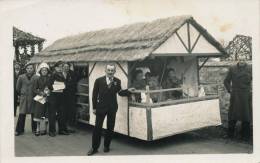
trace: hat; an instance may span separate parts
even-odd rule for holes
[[[40,64],[38,68],[40,71],[42,68],[46,68],[49,69],[49,65],[46,63],[44,62]]]
[[[26,68],[31,65],[33,65],[33,63],[27,63],[27,65],[26,63],[24,67]]]
[[[55,63],[54,66],[55,67],[59,66],[60,65],[64,63],[61,61],[59,61]]]
[[[47,68],[49,70],[50,69],[48,64],[44,62],[42,62],[37,68],[36,75],[40,75],[40,72],[42,68]]]

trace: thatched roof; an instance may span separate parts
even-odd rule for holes
[[[194,25],[195,28],[200,31],[205,38],[221,52],[225,54],[225,51],[219,43],[202,27],[190,16],[178,16],[174,17],[166,18],[143,23],[137,23],[116,28],[99,30],[76,35],[63,38],[56,41],[51,45],[39,53],[34,56],[31,60],[32,63],[43,62],[41,61],[50,62],[54,62],[58,60],[74,62],[95,61],[131,61],[143,59],[147,57],[179,29],[183,25],[187,22],[189,22]]]
[[[29,33],[23,31],[15,27],[13,27],[13,44],[15,45],[19,44],[17,45],[20,45],[35,44],[44,42],[45,40],[45,39],[35,36]]]

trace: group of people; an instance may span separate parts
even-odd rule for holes
[[[33,64],[27,64],[25,67],[27,73],[21,74],[19,70],[19,65],[14,65],[15,93],[15,100],[19,99],[19,116],[17,122],[15,136],[23,134],[25,122],[26,114],[31,114],[32,123],[32,131],[37,136],[47,133],[46,127],[49,126],[49,136],[53,137],[56,136],[56,118],[58,121],[58,134],[65,135],[69,135],[73,130],[68,130],[68,122],[75,117],[75,103],[76,99],[75,94],[77,88],[76,77],[70,69],[70,64],[60,61],[55,64],[52,71],[47,63],[42,63],[39,67],[39,77],[35,73]],[[105,117],[107,120],[107,129],[105,133],[104,146],[104,152],[109,152],[114,130],[117,110],[118,110],[117,95],[124,96],[129,96],[133,95],[136,89],[140,90],[144,89],[147,85],[152,86],[153,77],[149,71],[144,75],[142,70],[136,70],[132,83],[132,88],[122,89],[120,80],[113,75],[116,73],[116,66],[112,62],[105,65],[105,75],[96,79],[94,85],[92,96],[93,112],[96,116],[95,125],[92,137],[92,145],[87,155],[92,155],[98,152],[101,141],[102,128]],[[231,67],[225,79],[224,84],[227,90],[231,94],[229,114],[229,125],[228,136],[234,137],[235,126],[237,121],[242,121],[242,135],[248,138],[250,131],[250,124],[252,120],[252,95],[251,88],[252,72],[245,62],[239,62],[236,66]],[[174,69],[167,69],[166,76],[162,81],[162,89],[173,88],[179,88],[182,84],[182,80],[178,79]],[[181,91],[175,92],[175,91],[165,95],[167,99],[178,98],[183,95]],[[45,130],[40,132],[41,123],[45,124]],[[42,99],[35,100],[35,96],[42,97]],[[137,94],[136,99],[141,100],[139,95]],[[15,101],[15,108],[17,105],[17,101]],[[59,86],[55,85],[59,82]],[[64,83],[63,87],[60,83]],[[16,115],[16,107],[15,112]]]
[[[39,76],[36,75],[33,64],[28,64],[24,66],[26,71],[23,75],[18,71],[19,65],[15,63],[14,70],[15,79],[14,80],[15,90],[14,95],[16,96],[15,100],[19,99],[19,116],[17,122],[15,135],[18,136],[24,133],[26,114],[31,114],[32,120],[31,124],[33,133],[37,136],[47,134],[47,126],[49,126],[49,136],[53,137],[56,136],[56,118],[58,121],[58,134],[67,135],[74,131],[68,129],[68,123],[75,115],[75,92],[77,88],[74,73],[69,68],[71,64],[59,61],[54,64],[52,71],[47,63],[41,63],[38,68],[39,72]],[[112,63],[108,63],[105,68],[105,75],[97,79],[94,84],[92,100],[93,106],[93,112],[96,116],[95,125],[92,138],[92,145],[87,155],[92,155],[98,152],[101,141],[102,128],[105,117],[107,118],[107,129],[105,134],[104,147],[104,152],[109,152],[110,148],[110,145],[113,135],[116,117],[116,113],[118,109],[117,98],[117,93],[121,96],[129,96],[136,89],[132,88],[122,90],[120,79],[114,77],[116,70],[116,66]],[[45,125],[45,129],[42,133],[40,131],[41,122]],[[81,82],[86,81],[84,77]],[[60,84],[64,82],[64,87]],[[36,97],[42,97],[37,99]],[[17,108],[17,102],[15,106]]]
[[[60,62],[55,63],[52,70],[47,63],[41,63],[38,68],[37,67],[38,72],[35,71],[34,65],[29,63],[25,65],[25,73],[21,75],[21,70],[19,71],[20,65],[15,63],[14,70],[14,81],[15,91],[14,89],[15,117],[19,98],[19,114],[15,131],[15,135],[18,136],[24,133],[26,115],[31,113],[31,125],[32,131],[36,136],[43,135],[47,135],[47,129],[49,126],[49,136],[53,137],[56,136],[56,119],[58,122],[58,134],[63,135],[68,135],[76,131],[68,128],[68,124],[74,125],[73,124],[76,114],[76,110],[75,106],[76,100],[75,94],[76,90],[76,79],[74,73],[70,69],[70,65],[69,63],[58,61]],[[54,83],[59,83],[59,89]]]
[[[145,90],[148,85],[150,90],[162,89],[179,88],[183,85],[182,79],[177,78],[176,70],[174,68],[170,68],[168,69],[167,69],[165,74],[163,77],[162,83],[160,85],[159,76],[154,75],[150,72],[146,72],[145,75],[141,69],[137,69],[134,73],[132,83],[132,87],[138,90]],[[151,94],[152,102],[157,102],[161,100],[178,99],[182,97],[182,91],[180,90],[175,90],[171,91],[163,92],[163,96],[160,95],[155,93]],[[134,99],[134,101],[139,102],[144,102],[142,98],[141,94],[135,94]]]

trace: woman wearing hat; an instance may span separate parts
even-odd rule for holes
[[[35,102],[34,113],[34,120],[37,124],[37,128],[35,134],[37,136],[41,135],[45,135],[47,132],[47,126],[48,122],[47,115],[47,104],[48,106],[47,100],[47,96],[51,95],[50,94],[51,86],[51,77],[49,73],[49,67],[47,63],[41,63],[38,69],[39,71],[40,76],[36,81],[34,85],[34,93],[35,93],[37,97],[41,97],[41,99],[44,99],[44,102],[37,101]],[[45,124],[45,128],[41,133],[40,129],[41,124],[42,125]]]
[[[19,95],[20,95],[19,114],[19,116],[17,122],[15,135],[18,136],[24,133],[25,122],[26,118],[26,114],[31,114],[32,118],[31,124],[32,126],[32,131],[35,132],[36,128],[35,122],[33,120],[33,107],[34,99],[33,101],[34,96],[33,87],[34,83],[37,79],[38,78],[34,73],[34,68],[33,64],[27,64],[26,66],[25,64],[26,73],[19,76],[16,85],[16,89]]]

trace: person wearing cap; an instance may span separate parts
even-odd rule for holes
[[[42,97],[42,100],[43,98],[45,102],[36,101],[35,103],[34,112],[34,120],[37,124],[37,128],[35,134],[37,136],[41,135],[45,135],[47,132],[48,119],[47,116],[47,109],[48,104],[47,102],[47,98],[50,94],[51,86],[51,77],[49,73],[49,67],[47,63],[41,63],[39,66],[38,71],[39,69],[38,74],[39,72],[40,76],[36,81],[33,88],[35,95],[35,96]],[[44,130],[40,132],[40,128],[41,124],[44,124],[45,126]]]
[[[14,74],[13,72],[14,78],[13,77],[14,82],[13,80],[14,88],[13,86],[14,90],[14,116],[16,116],[17,109],[18,103],[18,92],[16,90],[16,85],[18,78],[21,74],[21,68],[20,64],[16,62],[14,65]]]
[[[252,91],[251,93],[252,85],[252,71],[251,66],[250,66],[246,63],[244,59],[239,59],[238,63],[230,68],[225,79],[224,80],[224,85],[227,90],[228,93],[230,93],[230,103],[228,115],[228,136],[231,138],[235,137],[234,136],[235,128],[237,121],[241,121],[242,123],[242,128],[241,133],[242,139],[248,140],[250,137],[250,124],[252,121]]]
[[[56,136],[56,116],[57,114],[58,124],[58,134],[63,135],[69,135],[69,134],[66,130],[66,113],[64,110],[63,104],[64,102],[64,98],[63,89],[59,90],[54,90],[54,86],[56,82],[57,83],[65,85],[65,79],[62,73],[63,67],[63,63],[62,61],[58,61],[58,62],[54,64],[54,71],[51,76],[51,92],[49,98],[48,96],[49,106],[48,112],[49,128],[49,136],[54,137]]]
[[[26,118],[26,114],[31,114],[31,122],[32,132],[34,133],[36,129],[36,125],[34,121],[33,120],[33,106],[34,102],[33,98],[34,98],[33,86],[38,77],[34,73],[34,68],[33,64],[29,64],[31,63],[25,65],[26,73],[19,76],[16,85],[16,90],[20,96],[19,113],[18,119],[17,122],[15,135],[18,136],[24,133],[25,122]]]
[[[70,69],[71,65],[70,63],[66,62],[63,65],[63,75],[65,79],[65,88],[63,92],[64,96],[64,100],[63,107],[64,110],[66,115],[65,122],[66,128],[65,130],[69,133],[73,133],[76,131],[72,128],[76,127],[74,125],[76,122],[76,92],[77,86],[76,77],[73,71]]]

